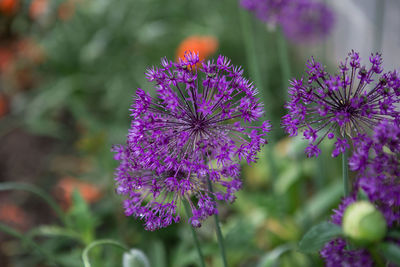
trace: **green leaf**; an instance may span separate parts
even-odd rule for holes
[[[343,186],[342,182],[338,178],[338,182],[331,184],[327,187],[314,196],[305,204],[303,209],[299,210],[296,215],[296,221],[302,225],[307,224],[307,222],[311,222],[327,212],[335,203],[339,202],[341,196],[343,192]]]
[[[87,204],[80,194],[78,190],[75,190],[72,195],[73,205],[68,214],[68,218],[72,225],[75,231],[79,232],[84,243],[87,244],[93,241],[94,237],[94,233],[96,225],[97,219],[91,212]]]
[[[81,238],[79,234],[75,231],[71,229],[66,228],[53,225],[43,225],[45,226],[40,226],[31,230],[28,234],[29,237],[32,238],[36,236],[57,237],[63,237],[70,238],[76,240],[81,241]]]
[[[269,267],[278,266],[278,262],[281,255],[282,255],[286,252],[291,250],[294,249],[294,245],[292,244],[284,244],[284,245],[277,247],[271,251],[270,251],[263,256],[259,262],[257,266],[258,267]]]
[[[54,256],[47,251],[40,247],[34,240],[13,228],[10,227],[2,223],[0,223],[0,231],[1,231],[10,235],[18,239],[25,244],[34,249],[40,252],[43,256],[49,260],[49,262],[55,262],[55,260]]]
[[[0,191],[15,190],[20,190],[29,192],[34,194],[38,196],[44,200],[56,213],[62,221],[66,224],[66,220],[65,216],[63,212],[59,206],[46,192],[39,188],[33,185],[23,183],[5,182],[4,183],[0,183]]]
[[[387,234],[388,237],[391,237],[396,239],[400,239],[400,230],[389,230],[389,232]]]
[[[84,267],[91,267],[91,266],[88,255],[90,250],[95,247],[101,245],[112,245],[127,251],[129,250],[126,246],[117,241],[109,239],[100,239],[102,240],[98,240],[94,241],[87,246],[82,253],[82,260],[84,264]]]
[[[148,259],[144,253],[140,250],[136,249],[132,249],[128,252],[125,252],[123,256],[123,267],[150,267],[150,264]]]
[[[392,263],[397,264],[395,265],[400,265],[400,247],[397,245],[393,243],[382,243],[378,245],[379,250],[381,251],[384,257]]]
[[[334,238],[342,234],[341,227],[332,223],[328,222],[323,222],[316,225],[311,228],[303,237],[299,244],[299,251],[306,253],[310,253],[319,251],[324,244]]]

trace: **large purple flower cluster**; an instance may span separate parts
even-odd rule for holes
[[[377,207],[381,210],[387,222],[389,227],[396,225],[400,225],[400,163],[399,159],[400,151],[400,124],[397,122],[383,121],[375,128],[372,137],[366,136],[357,140],[356,145],[357,148],[350,159],[349,164],[351,169],[358,172],[358,176],[356,189],[362,189],[366,194],[371,202],[377,203]]]
[[[337,210],[335,210],[331,218],[333,223],[341,225],[344,212],[347,206],[356,201],[356,194],[361,188],[367,197],[383,214],[389,228],[400,225],[400,164],[399,160],[400,150],[400,126],[398,121],[390,121],[384,120],[375,127],[372,136],[361,135],[354,141],[357,148],[350,159],[349,164],[351,169],[358,172],[357,178],[352,196],[343,199]],[[356,249],[350,250],[346,249],[346,242],[343,238],[338,238],[326,244],[320,253],[328,266],[360,266],[373,266],[373,262],[372,257],[366,249]]]
[[[323,3],[311,0],[241,0],[241,6],[254,14],[257,18],[273,27],[280,25],[286,37],[295,42],[306,42],[315,41],[328,35],[333,27],[334,19],[333,13],[329,7]]]
[[[154,82],[157,96],[153,97],[141,89],[137,89],[131,112],[132,120],[125,146],[115,146],[116,158],[121,162],[116,172],[117,192],[128,197],[124,203],[125,213],[144,220],[146,229],[153,230],[164,227],[180,220],[179,211],[181,201],[188,201],[192,211],[190,222],[194,227],[199,227],[204,219],[218,212],[214,199],[230,202],[235,201],[235,193],[241,186],[239,175],[239,161],[245,159],[248,163],[255,162],[257,153],[266,141],[265,136],[270,128],[269,122],[265,121],[259,126],[250,126],[249,124],[260,119],[263,114],[263,106],[257,97],[257,89],[243,76],[243,69],[231,65],[230,60],[220,55],[216,61],[199,62],[198,54],[187,52],[184,59],[174,63],[163,58],[160,66],[148,69],[146,75],[148,80]]]
[[[318,146],[325,137],[336,140],[332,156],[336,157],[350,147],[349,139],[355,140],[361,134],[365,133],[373,128],[382,120],[386,119],[390,121],[399,120],[400,114],[398,106],[400,93],[400,77],[397,71],[383,73],[381,54],[370,55],[369,61],[372,65],[368,68],[361,65],[359,54],[352,51],[347,59],[339,65],[340,72],[335,75],[328,74],[323,66],[312,58],[307,64],[307,77],[291,81],[290,100],[285,106],[288,110],[288,114],[283,117],[282,124],[289,136],[296,136],[299,129],[304,129],[303,135],[310,143],[306,149],[307,157],[318,156],[320,152]],[[379,80],[373,77],[379,74]]]

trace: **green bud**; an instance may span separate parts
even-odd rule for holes
[[[386,233],[387,227],[385,219],[379,210],[376,209],[370,202],[366,201],[357,201],[357,202],[350,204],[346,209],[343,216],[343,231],[346,236],[350,238],[357,243],[368,243],[377,242],[383,239]]]

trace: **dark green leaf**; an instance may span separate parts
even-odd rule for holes
[[[319,251],[324,244],[329,241],[335,237],[339,236],[342,232],[341,227],[332,223],[328,222],[323,222],[319,224],[312,227],[303,237],[299,244],[299,248],[301,252],[310,253]]]
[[[397,264],[395,265],[400,265],[400,247],[397,245],[393,243],[383,243],[378,246],[384,257],[392,263]]]

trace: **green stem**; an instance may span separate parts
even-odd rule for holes
[[[20,190],[29,192],[34,194],[43,199],[55,212],[61,220],[66,226],[67,222],[65,215],[64,214],[64,213],[56,202],[44,191],[40,188],[33,185],[23,183],[7,182],[3,182],[5,183],[0,183],[0,191],[15,190]]]
[[[203,256],[200,245],[197,235],[197,234],[194,228],[190,225],[190,227],[195,244],[199,258],[201,267],[205,267],[204,257]],[[186,212],[188,216],[189,217],[191,213],[190,210],[190,208],[188,202],[184,201],[184,205]]]
[[[279,125],[279,121],[276,121],[272,113],[274,106],[276,101],[269,101],[273,99],[270,94],[266,87],[263,86],[263,80],[260,71],[257,58],[258,58],[255,45],[255,37],[252,26],[251,20],[249,16],[245,10],[239,9],[240,14],[243,37],[247,60],[247,63],[251,74],[260,92],[262,100],[265,105],[264,107],[267,114],[268,114],[272,117],[271,120],[272,125]],[[277,176],[277,169],[272,147],[274,145],[276,137],[276,131],[270,133],[269,142],[270,148],[266,150],[266,158],[271,169],[271,176],[274,180]],[[262,73],[265,81],[267,78],[266,73]]]
[[[277,48],[279,56],[279,60],[282,74],[282,83],[284,95],[284,99],[288,99],[288,93],[289,81],[291,77],[291,70],[287,43],[286,38],[285,38],[281,29],[280,28],[277,32],[278,37],[277,38],[277,44],[278,48]]]
[[[37,243],[27,236],[12,228],[2,223],[0,223],[0,231],[1,231],[14,237],[19,239],[24,243],[40,252],[43,256],[49,260],[51,264],[55,266],[57,265],[55,260],[53,256],[45,250],[40,247]]]
[[[219,218],[217,212],[216,214],[215,212],[214,217],[216,228],[217,238],[221,254],[223,262],[223,266],[226,267],[228,266],[227,263],[225,250],[223,236],[220,227]],[[208,188],[211,194],[212,199],[215,203],[215,197],[214,197],[212,185],[209,179],[208,180],[207,178]]]
[[[346,150],[342,155],[342,171],[344,190],[344,197],[345,197],[349,196],[350,190],[349,184],[350,185],[348,169],[348,150]]]
[[[89,251],[94,247],[101,245],[112,245],[124,250],[124,251],[128,252],[130,250],[126,246],[114,240],[108,239],[100,239],[102,240],[98,240],[94,241],[87,246],[82,253],[82,260],[84,264],[84,267],[91,267],[91,266],[88,255]]]

